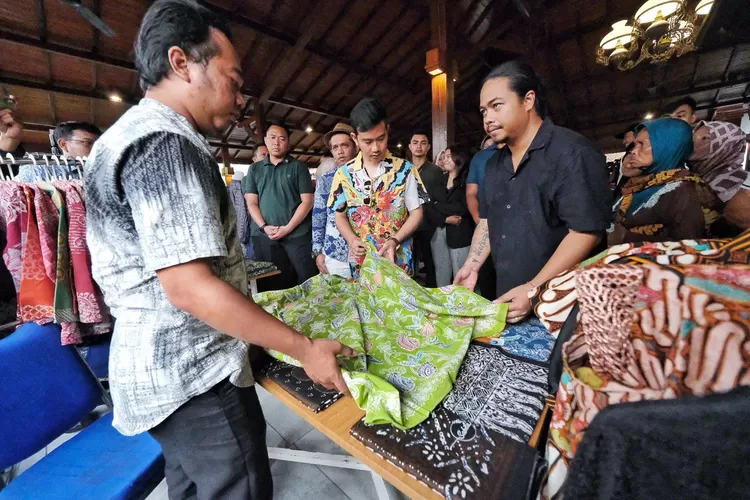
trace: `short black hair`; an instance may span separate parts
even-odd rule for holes
[[[135,64],[139,74],[141,88],[145,91],[159,84],[171,71],[167,50],[174,46],[180,47],[191,61],[206,65],[213,56],[219,55],[220,49],[211,39],[211,27],[223,32],[231,41],[230,24],[207,8],[192,0],[157,0],[147,11],[140,26],[135,45]]]
[[[686,96],[681,98],[671,101],[664,106],[663,113],[666,114],[670,114],[676,111],[677,108],[684,105],[688,105],[694,113],[697,109],[697,103],[695,99],[690,96]]]
[[[102,135],[101,130],[96,126],[87,122],[70,121],[66,122],[63,122],[57,125],[51,135],[56,146],[60,139],[70,139],[75,131],[80,130],[96,135],[97,137]]]
[[[264,145],[266,144],[259,144],[254,147],[252,154],[253,158],[256,155],[261,147],[265,147],[267,150],[267,146]]]
[[[413,141],[414,136],[421,135],[425,136],[430,144],[431,142],[430,134],[427,131],[420,129],[413,132],[410,137],[410,143],[412,139]]]
[[[370,97],[365,97],[358,102],[351,111],[350,116],[351,124],[355,130],[355,133],[366,132],[376,127],[379,123],[384,122],[388,125],[388,117],[386,108],[381,102],[374,98]]]
[[[531,66],[525,63],[518,61],[509,61],[498,66],[492,69],[482,82],[482,87],[489,81],[498,78],[509,78],[511,89],[523,100],[529,91],[535,91],[535,109],[538,116],[543,119],[546,117],[547,109],[547,102],[545,90],[542,83]]]
[[[264,136],[267,136],[270,129],[273,126],[281,128],[284,130],[287,136],[287,139],[289,139],[291,135],[291,132],[289,128],[283,124],[274,122],[271,122],[267,123]]]

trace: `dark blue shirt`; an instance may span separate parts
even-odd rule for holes
[[[488,162],[497,151],[498,151],[496,146],[491,146],[476,153],[471,160],[469,172],[466,182],[468,184],[476,184],[481,186],[483,182],[485,174],[485,169]]]
[[[499,296],[515,287],[532,280],[549,260],[570,230],[586,233],[603,233],[609,226],[612,216],[606,159],[597,146],[576,132],[556,126],[548,118],[542,125],[515,172],[510,151],[507,147],[498,151],[487,164],[480,202],[480,217],[488,221],[491,252],[497,275],[497,292]]]

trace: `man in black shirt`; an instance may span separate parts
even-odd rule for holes
[[[484,118],[486,128],[496,143],[504,142],[507,146],[494,155],[487,167],[480,205],[480,220],[475,232],[468,260],[455,279],[455,283],[471,289],[475,286],[479,269],[491,252],[496,269],[498,302],[509,303],[508,321],[519,322],[532,310],[529,295],[537,286],[587,258],[598,245],[611,220],[611,201],[605,157],[592,143],[577,133],[554,125],[551,120],[545,118],[545,101],[541,83],[530,66],[516,62],[508,62],[494,69],[484,80],[480,100],[480,110]]]
[[[417,131],[412,134],[409,146],[412,157],[412,162],[417,169],[427,192],[432,201],[436,195],[435,190],[440,188],[444,174],[436,165],[428,161],[427,156],[431,148],[428,133],[421,131]],[[428,288],[437,288],[435,266],[432,254],[430,241],[435,231],[434,217],[431,208],[431,203],[426,203],[423,207],[424,215],[422,222],[414,235],[415,275],[419,270],[419,261],[424,264],[426,277],[425,283]]]

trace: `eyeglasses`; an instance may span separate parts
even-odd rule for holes
[[[93,146],[93,145],[95,141],[86,139],[68,139],[67,142],[75,142],[83,145],[89,147]]]
[[[363,203],[368,206],[372,206],[371,203],[373,201],[372,190],[372,181],[368,179],[364,182],[363,186],[364,190],[364,194]]]

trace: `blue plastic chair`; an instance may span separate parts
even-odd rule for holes
[[[0,342],[0,471],[33,455],[73,426],[102,402],[102,388],[73,346],[60,346],[60,328],[55,325],[40,326],[29,322]],[[0,500],[68,500],[143,499],[164,479],[164,461],[159,444],[147,433],[132,437],[123,436],[112,427],[112,415],[108,414],[89,426],[28,469],[0,492]]]

